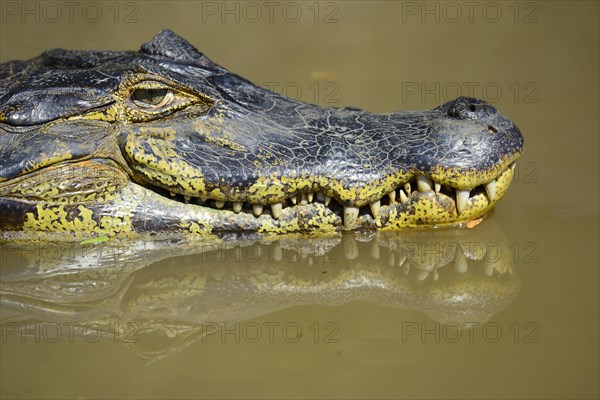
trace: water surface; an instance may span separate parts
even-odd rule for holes
[[[373,235],[365,232],[320,238],[289,238],[263,241],[245,237],[223,243],[126,242],[79,245],[36,243],[2,245],[0,263],[2,336],[0,358],[0,394],[2,398],[254,398],[345,397],[368,398],[599,398],[598,155],[599,11],[597,2],[500,2],[477,6],[471,20],[463,7],[460,19],[444,2],[354,2],[292,3],[301,10],[301,18],[279,12],[289,3],[279,3],[271,20],[264,7],[260,18],[237,2],[227,3],[234,14],[223,14],[224,2],[122,2],[92,3],[102,11],[100,17],[82,13],[84,2],[70,21],[66,12],[55,18],[42,3],[32,2],[33,14],[22,14],[21,2],[4,2],[0,38],[0,60],[30,58],[51,47],[87,49],[135,49],[162,28],[172,28],[217,62],[257,83],[306,101],[342,106],[351,105],[378,112],[432,108],[459,94],[485,98],[516,122],[525,136],[525,148],[511,189],[491,217],[472,230],[416,231]],[[498,19],[490,6],[501,10]]]

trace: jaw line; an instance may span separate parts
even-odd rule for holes
[[[95,230],[86,233],[93,235],[98,233],[113,236],[125,231],[133,233],[133,223],[125,220],[123,216],[140,221],[151,231],[155,228],[174,235],[196,233],[202,236],[218,232],[237,231],[255,232],[268,234],[335,231],[343,228],[342,208],[338,203],[338,210],[333,210],[318,202],[287,207],[282,210],[279,219],[274,219],[267,207],[259,217],[255,216],[249,208],[239,213],[233,211],[186,203],[172,198],[167,191],[148,185],[141,185],[133,180],[116,162],[104,158],[55,164],[0,184],[0,198],[31,204],[38,209],[37,216],[33,214],[33,229],[50,232],[49,220],[40,220],[40,208],[54,208],[58,213],[66,206],[76,209],[82,207],[112,219],[107,222],[108,227],[99,232],[100,223],[93,225]],[[398,203],[381,206],[379,216],[374,219],[368,212],[358,216],[354,229],[366,228],[387,230],[412,227],[451,226],[482,217],[487,214],[505,193],[513,176],[513,168],[507,168],[497,179],[497,195],[492,203],[482,191],[472,196],[462,214],[457,214],[454,199],[442,193],[413,191],[407,204]],[[74,192],[57,193],[53,180],[65,182],[67,170],[75,180],[73,185],[66,188],[81,190],[80,182],[92,179],[96,185],[102,178],[108,186],[97,186],[87,194],[97,192],[87,201],[73,200]],[[34,199],[28,195],[35,186],[42,183],[48,192],[37,195]],[[155,219],[167,221],[163,226],[154,224]],[[53,211],[45,210],[45,217],[49,218]],[[124,227],[119,231],[116,226]]]
[[[370,213],[361,213],[357,219],[357,223],[353,228],[395,229],[410,227],[422,227],[459,226],[463,223],[485,217],[505,194],[512,180],[515,163],[511,163],[495,180],[497,184],[497,193],[492,202],[486,193],[480,188],[470,196],[464,210],[459,214],[457,210],[455,198],[442,191],[437,193],[432,190],[427,192],[421,192],[414,190],[410,195],[407,203],[395,202],[391,204],[381,206],[378,217],[374,218]],[[173,193],[169,195],[165,189],[158,189],[163,197],[168,198],[170,202],[186,205],[192,214],[201,211],[210,212],[229,220],[237,218],[244,219],[248,217],[255,218],[261,225],[276,230],[282,229],[282,225],[295,219],[302,219],[309,220],[314,217],[325,218],[333,225],[329,227],[335,229],[343,226],[343,208],[338,203],[334,209],[316,201],[302,205],[298,203],[294,205],[290,204],[281,211],[281,215],[278,219],[274,218],[268,206],[260,207],[264,210],[258,215],[253,215],[252,204],[244,203],[243,210],[235,213],[231,208],[231,202],[227,202],[223,208],[216,208],[214,200],[204,200],[203,203],[212,205],[192,204],[198,199],[186,198],[182,195]],[[144,187],[147,191],[155,191],[155,188]]]

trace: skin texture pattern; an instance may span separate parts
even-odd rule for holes
[[[148,234],[211,236],[243,231],[270,234],[367,229],[391,230],[400,228],[463,225],[487,215],[505,193],[511,181],[515,163],[523,148],[523,137],[515,124],[483,100],[461,97],[430,110],[376,114],[354,108],[323,107],[293,100],[263,89],[217,65],[175,33],[165,29],[136,51],[80,51],[53,49],[27,61],[12,61],[0,65],[0,232],[6,235],[48,235],[52,237],[137,237]]]

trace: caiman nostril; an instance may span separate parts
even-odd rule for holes
[[[460,120],[470,119],[476,120],[490,116],[496,113],[496,109],[492,106],[484,101],[479,99],[467,97],[460,97],[449,103],[447,110],[447,115]]]

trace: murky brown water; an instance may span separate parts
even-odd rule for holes
[[[0,60],[32,57],[49,48],[135,49],[163,27],[175,30],[216,61],[247,78],[303,100],[336,105],[353,105],[380,112],[433,107],[460,93],[488,99],[520,126],[527,142],[515,182],[493,216],[474,229],[347,235],[317,239],[263,241],[245,240],[225,244],[134,243],[83,245],[3,245],[0,261],[2,338],[0,344],[0,397],[5,398],[359,397],[432,398],[599,398],[598,154],[599,120],[599,8],[597,2],[476,2],[471,12],[462,2],[322,2],[274,3],[271,15],[264,2],[80,2],[70,15],[64,2],[30,3],[2,2]]]

